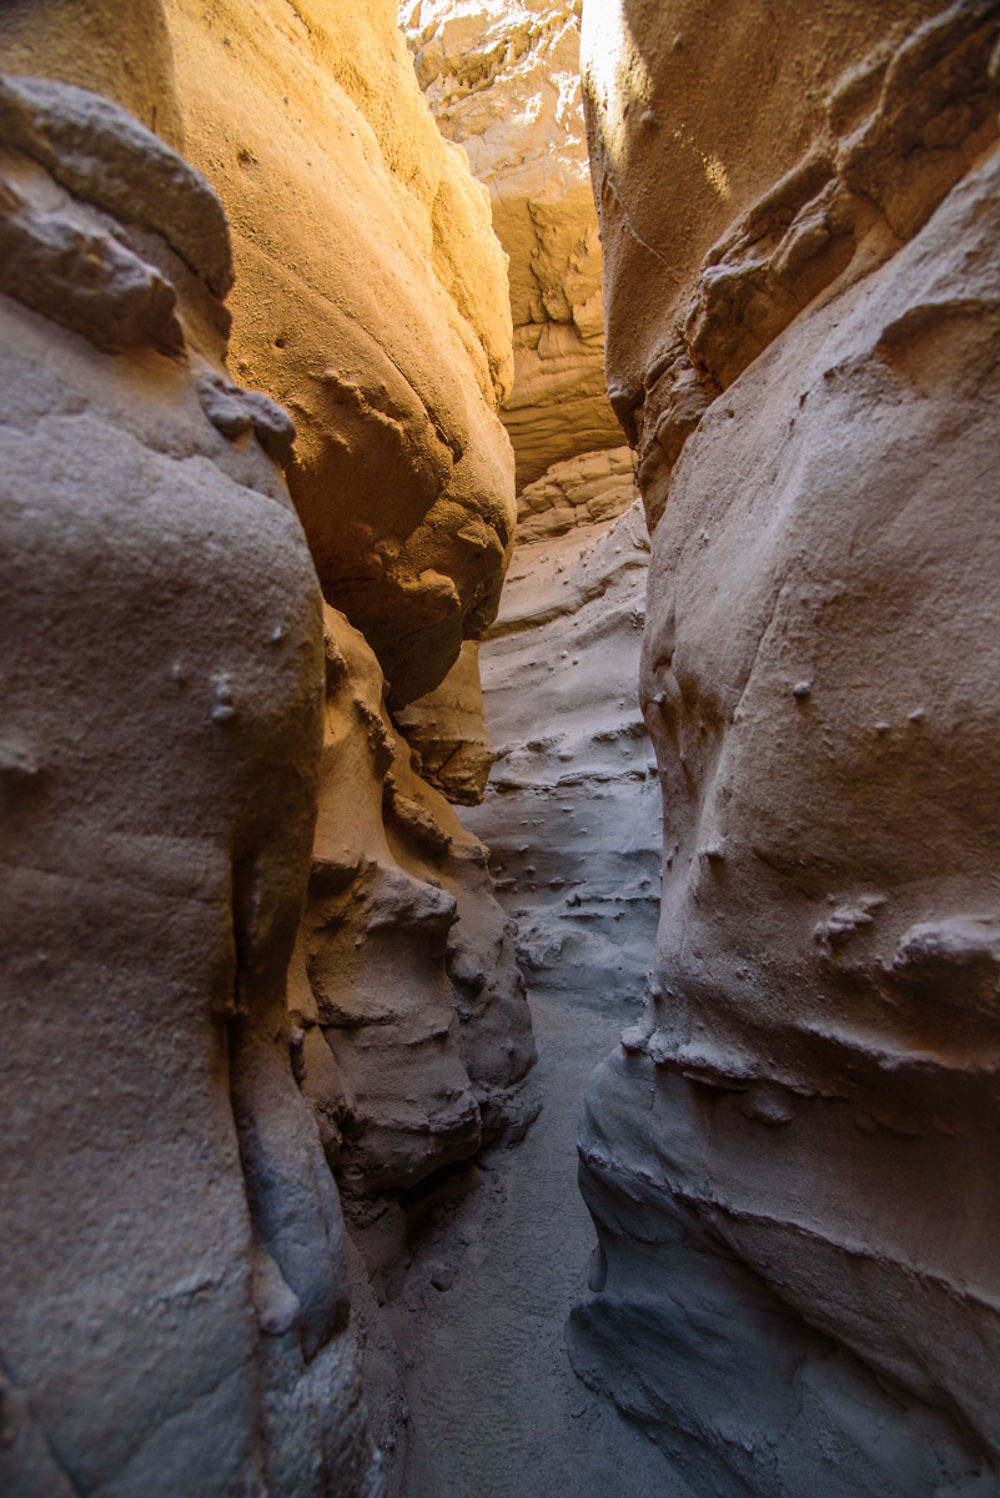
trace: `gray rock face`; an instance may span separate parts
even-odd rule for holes
[[[528,514],[539,526],[548,518],[550,534],[517,545],[498,622],[481,653],[488,725],[501,750],[483,805],[462,814],[490,847],[499,896],[518,921],[519,958],[532,989],[572,991],[583,1002],[603,1007],[611,995],[641,997],[653,952],[659,893],[660,801],[656,767],[635,694],[650,543],[638,503],[612,522],[594,523],[582,499],[576,510],[586,524],[568,525],[561,505]],[[618,483],[619,500],[627,503],[633,491],[630,466]],[[578,474],[568,493],[587,491]]]
[[[4,1148],[0,1157],[0,1487],[6,1498],[51,1498],[72,1493],[174,1498],[262,1495],[376,1494],[381,1483],[365,1427],[349,1313],[341,1211],[310,1113],[291,1073],[284,976],[308,875],[322,729],[323,655],[320,594],[312,562],[280,472],[264,450],[286,418],[224,381],[226,314],[214,295],[229,282],[226,220],[208,184],[117,107],[66,86],[0,81],[3,151],[0,193],[0,360],[5,404],[0,446],[3,821]],[[206,380],[251,415],[228,433],[203,405]],[[146,183],[130,195],[128,218],[117,217],[117,189]]]
[[[998,1492],[1000,1323],[996,965],[998,610],[1000,539],[995,513],[1000,315],[1000,161],[986,69],[1000,26],[997,6],[966,3],[925,21],[920,7],[875,48],[856,34],[853,71],[823,83],[830,103],[798,167],[756,200],[734,166],[730,182],[737,218],[702,263],[680,257],[655,327],[648,289],[628,280],[663,249],[641,185],[699,128],[704,157],[731,126],[740,98],[697,123],[678,82],[710,38],[677,4],[633,21],[629,44],[643,60],[658,131],[627,112],[592,55],[590,101],[610,284],[609,375],[640,450],[640,483],[654,529],[641,693],[663,785],[665,836],[657,969],[644,1016],[593,1080],[580,1142],[583,1188],[598,1227],[603,1263],[596,1294],[573,1315],[576,1365],[651,1429],[698,1490],[766,1495],[984,1495]],[[763,21],[746,19],[748,59],[769,48]],[[793,140],[771,122],[778,161]]]

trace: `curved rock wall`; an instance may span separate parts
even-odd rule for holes
[[[406,743],[396,737],[385,709],[385,679],[368,643],[338,612],[326,608],[327,716],[310,892],[290,989],[303,1085],[317,1110],[328,1158],[353,1198],[413,1186],[437,1168],[468,1158],[518,1117],[512,1091],[535,1059],[528,1010],[513,954],[512,929],[493,900],[484,847],[462,827],[445,798],[413,772]]]
[[[353,643],[350,672],[329,684],[345,701],[328,703],[328,727],[343,711],[350,727],[333,730],[323,787],[314,879],[323,913],[307,911],[306,929],[322,923],[324,956],[313,958],[317,1007],[338,1063],[352,1075],[338,1104],[357,1147],[339,1161],[360,1193],[401,1187],[478,1148],[484,1125],[495,1132],[505,1116],[498,1089],[476,1096],[463,1061],[457,1016],[469,999],[447,970],[456,936],[454,896],[434,892],[439,881],[456,880],[479,915],[463,921],[474,971],[497,972],[472,1005],[479,1012],[495,997],[496,1056],[474,1063],[495,1082],[520,1080],[533,1056],[504,913],[490,898],[485,870],[458,869],[462,830],[428,785],[422,788],[449,830],[398,852],[400,819],[389,787],[409,775],[409,754],[370,747],[384,731],[382,681],[394,712],[450,680],[465,637],[481,633],[493,618],[513,540],[515,509],[511,444],[494,411],[510,380],[510,326],[503,255],[490,228],[488,200],[459,153],[442,141],[422,99],[391,5],[306,8],[230,6],[206,19],[202,6],[176,0],[167,9],[188,151],[214,178],[234,223],[233,341],[238,363],[294,413],[298,437],[288,479],[329,605],[364,636],[372,656]],[[345,858],[350,847],[356,881],[342,868],[341,915],[329,909],[331,866]],[[405,1053],[407,1084],[396,1094],[395,1066]],[[448,876],[434,859],[456,859]],[[449,719],[452,736],[472,726]]]
[[[390,0],[364,5],[226,1],[207,12],[199,0],[170,0],[167,10],[188,155],[216,184],[234,226],[233,354],[240,376],[273,394],[293,414],[299,435],[288,479],[328,601],[367,635],[389,680],[394,708],[436,688],[458,655],[462,639],[477,637],[494,616],[515,527],[511,451],[495,410],[511,383],[510,326],[503,255],[491,233],[487,193],[471,178],[460,155],[442,142],[418,90]]]
[[[904,4],[823,15],[785,5],[782,27],[739,4],[594,7],[584,16],[590,122],[609,291],[609,378],[623,423],[639,446],[639,482],[654,531],[641,692],[663,784],[665,839],[657,970],[644,1017],[593,1080],[581,1138],[582,1180],[603,1249],[599,1291],[573,1315],[577,1366],[647,1425],[695,1483],[755,1494],[984,1494],[996,1492],[1000,1459],[995,1393],[998,1357],[996,928],[996,585],[1000,547],[993,506],[1000,292],[996,95],[988,70],[1000,30],[999,7],[973,0],[950,7]],[[677,184],[667,199],[651,195],[653,181]]]
[[[483,848],[417,773],[388,713],[436,688],[494,614],[514,531],[513,456],[495,409],[510,384],[510,322],[502,253],[492,234],[487,195],[436,132],[389,5],[150,5],[108,43],[113,8],[49,0],[0,15],[0,53],[13,67],[93,82],[178,143],[220,191],[108,101],[42,83],[0,101],[0,134],[11,176],[0,200],[0,290],[14,407],[7,489],[17,524],[8,639],[19,638],[6,769],[26,879],[58,878],[24,920],[13,988],[30,1017],[8,1037],[18,1144],[6,1165],[22,1253],[9,1242],[0,1354],[5,1381],[0,1487],[18,1496],[72,1491],[375,1495],[384,1483],[358,1380],[379,1361],[376,1429],[392,1442],[405,1415],[365,1274],[352,1270],[362,1336],[348,1329],[350,1262],[329,1163],[347,1185],[356,1221],[392,1219],[388,1259],[401,1252],[407,1223],[395,1200],[433,1171],[525,1126],[517,1088],[534,1054],[507,918],[492,897]],[[66,806],[54,799],[50,749],[66,742]],[[308,899],[285,1006],[284,972],[308,878]],[[451,724],[473,788],[482,757]],[[326,741],[319,758],[324,698],[320,584],[326,604]],[[268,395],[232,385],[223,363],[230,323],[233,369]],[[285,466],[303,537],[275,462]],[[72,1041],[86,1013],[93,1039]]]
[[[571,990],[597,1004],[613,993],[641,994],[652,951],[659,831],[655,810],[631,829],[632,798],[638,782],[646,792],[651,753],[635,693],[648,545],[641,516],[619,519],[632,503],[634,464],[606,398],[600,247],[584,137],[579,78],[579,5],[541,0],[422,0],[399,8],[419,80],[444,136],[462,144],[473,170],[489,186],[495,228],[508,254],[515,355],[515,386],[501,413],[517,453],[518,504],[517,547],[499,617],[481,653],[486,720],[501,751],[483,807],[467,818],[492,849],[501,898],[520,923],[520,955],[533,987]]]
[[[289,447],[289,419],[265,397],[235,388],[226,377],[224,296],[232,277],[226,217],[208,183],[126,113],[99,96],[60,84],[0,80],[0,307],[4,402],[0,471],[4,723],[0,761],[4,822],[4,1035],[0,1079],[5,1106],[0,1264],[0,1488],[13,1498],[113,1492],[125,1495],[318,1494],[380,1491],[356,1369],[339,1201],[288,1059],[283,982],[308,874],[320,751],[322,683],[321,593],[275,457]]]

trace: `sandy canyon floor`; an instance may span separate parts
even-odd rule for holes
[[[389,1312],[406,1364],[411,1421],[406,1498],[691,1498],[691,1491],[650,1442],[574,1376],[564,1345],[564,1325],[572,1303],[584,1293],[595,1233],[575,1182],[577,1118],[586,1081],[595,1064],[614,1046],[632,1008],[610,998],[602,1007],[557,993],[535,992],[532,1006],[539,1056],[533,1084],[544,1106],[526,1137],[515,1149],[488,1152],[463,1201],[444,1198],[432,1209],[437,1220],[409,1272],[403,1296]]]

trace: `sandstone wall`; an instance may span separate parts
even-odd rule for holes
[[[565,521],[566,492],[578,496],[588,487],[579,470],[604,454],[571,463],[572,484],[545,497],[557,500],[544,511],[527,511],[528,538],[517,545],[498,621],[483,649],[486,707],[499,755],[483,805],[464,814],[468,822],[489,844],[499,897],[517,920],[519,958],[529,984],[537,991],[573,993],[579,1001],[606,1007],[612,996],[640,998],[651,959],[659,902],[660,800],[656,766],[635,693],[649,551],[645,522],[636,502],[610,523],[591,520],[586,502],[578,504],[576,524]],[[633,490],[631,462],[619,460],[619,474],[609,475],[610,462],[589,483],[598,508],[631,502]]]
[[[495,614],[514,526],[511,452],[495,410],[511,384],[510,326],[502,252],[491,234],[487,193],[472,180],[460,155],[442,142],[416,85],[390,0],[364,5],[226,1],[208,11],[196,0],[170,0],[167,12],[188,157],[216,184],[233,224],[235,267],[233,351],[238,372],[279,399],[297,421],[298,439],[289,481],[327,599],[368,637],[390,682],[394,706],[434,689],[455,660],[463,638],[475,638]]]
[[[99,96],[62,85],[0,80],[0,356],[4,397],[0,485],[3,525],[3,940],[5,1146],[0,1161],[5,1230],[0,1237],[0,1490],[14,1498],[112,1492],[123,1495],[318,1494],[381,1491],[357,1375],[339,1200],[289,1063],[283,981],[308,873],[320,752],[322,649],[319,584],[276,460],[288,456],[292,426],[273,402],[228,383],[224,297],[233,278],[225,216],[208,183],[128,115]]]
[[[694,1485],[757,1494],[988,1494],[998,1486],[997,1014],[996,598],[1000,539],[994,514],[999,302],[997,96],[987,73],[1000,28],[996,4],[780,7],[780,18],[736,4],[625,4],[584,11],[589,123],[606,258],[609,381],[621,421],[638,447],[640,484],[653,532],[641,694],[664,785],[664,887],[656,973],[644,1016],[593,1080],[580,1142],[584,1190],[598,1227],[603,1263],[594,1296],[573,1316],[576,1363],[675,1454]]]
[[[385,681],[365,638],[330,608],[326,609],[327,715],[309,898],[291,978],[290,1003],[298,1028],[294,1035],[303,1086],[318,1112],[328,1157],[352,1198],[413,1186],[436,1169],[469,1157],[521,1116],[512,1092],[534,1060],[530,1018],[513,952],[512,928],[493,899],[485,848],[464,829],[447,801],[412,770],[407,744],[394,733],[385,708]]]
[[[616,523],[633,499],[633,462],[608,403],[605,388],[601,255],[584,135],[579,76],[579,5],[539,0],[422,0],[399,7],[420,83],[444,136],[461,144],[476,175],[490,188],[494,226],[508,255],[515,356],[515,385],[501,412],[517,453],[517,550],[498,620],[480,654],[489,735],[503,748],[482,808],[467,818],[492,849],[501,898],[520,923],[520,957],[534,989],[576,990],[598,1005],[612,992],[641,993],[652,950],[659,829],[655,811],[631,828],[632,793],[645,783],[651,752],[635,696],[647,549],[644,524],[637,514]]]
[[[353,643],[347,675],[328,659],[331,690],[344,696],[326,758],[314,879],[322,910],[307,912],[316,988],[311,1014],[317,1004],[338,1065],[362,1070],[339,1103],[358,1147],[337,1161],[360,1192],[401,1187],[479,1147],[485,1102],[488,1132],[502,1126],[499,1091],[475,1097],[461,1057],[457,1014],[470,1000],[448,974],[449,951],[458,940],[453,894],[433,892],[461,828],[424,786],[449,828],[409,847],[390,787],[409,775],[409,749],[389,756],[381,687],[394,711],[440,687],[468,637],[482,632],[493,618],[513,540],[515,509],[511,445],[495,411],[510,382],[510,326],[503,255],[491,230],[487,194],[471,177],[461,154],[441,140],[417,85],[391,3],[306,8],[225,6],[206,18],[200,5],[176,0],[167,9],[187,151],[215,180],[234,223],[233,341],[238,363],[294,413],[298,436],[289,481],[328,603],[362,633],[374,657]],[[496,1056],[478,1061],[494,1082],[521,1080],[532,1055],[517,972],[505,956],[472,1007],[496,998]],[[461,926],[473,972],[488,972],[509,946],[506,917],[489,895],[487,875],[453,872],[479,913]],[[332,866],[340,861],[340,915],[330,909]],[[395,1065],[405,1053],[407,1081],[396,1089]],[[453,744],[473,726],[449,720]],[[515,1019],[508,1036],[501,1015]]]
[[[41,125],[3,112],[0,141],[36,163],[24,203],[19,162],[1,204],[0,306],[15,322],[3,349],[27,414],[15,409],[8,490],[17,518],[11,639],[24,627],[7,767],[24,850],[48,845],[109,881],[38,899],[23,938],[50,966],[15,953],[26,1019],[7,1053],[21,1133],[7,1166],[27,1252],[10,1250],[1,1346],[8,1383],[1,1487],[20,1495],[75,1489],[129,1493],[377,1493],[385,1476],[369,1432],[357,1365],[379,1363],[377,1430],[392,1441],[404,1414],[370,1288],[343,1231],[330,1165],[348,1185],[355,1220],[390,1217],[389,1257],[405,1249],[406,1216],[397,1199],[433,1171],[525,1126],[517,1088],[534,1054],[507,918],[493,899],[483,850],[418,774],[389,714],[438,686],[494,614],[514,531],[513,455],[495,409],[510,386],[510,320],[502,253],[492,234],[487,195],[437,134],[389,5],[147,5],[115,28],[120,7],[50,0],[0,12],[0,56],[13,71],[59,76],[106,90],[187,154],[219,192],[120,111],[84,95],[85,123],[58,124],[66,95],[40,84]],[[69,743],[67,806],[28,794]],[[51,514],[26,503],[29,444]],[[285,1004],[284,972],[308,878],[308,899]],[[245,394],[223,371],[227,336],[234,371],[269,394]],[[324,698],[320,587],[326,596],[325,743],[319,760]],[[82,1012],[93,1014],[93,1041],[73,1044]],[[48,547],[61,561],[33,582],[32,569]]]
[[[489,187],[494,227],[509,258],[510,301],[514,327],[514,382],[502,414],[516,451],[518,488],[535,481],[553,464],[589,450],[617,447],[621,436],[607,402],[603,372],[604,334],[600,244],[590,185],[580,97],[579,64],[579,4],[544,0],[402,0],[399,12],[414,58],[417,76],[443,135],[463,146],[475,176]]]

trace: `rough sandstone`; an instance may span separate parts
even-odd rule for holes
[[[327,599],[363,631],[379,657],[397,707],[438,686],[466,639],[478,636],[494,615],[515,526],[511,452],[495,410],[511,385],[510,326],[503,255],[492,235],[486,191],[471,179],[461,155],[442,141],[421,97],[389,0],[363,6],[226,2],[207,12],[197,0],[171,0],[166,9],[187,155],[216,185],[232,224],[237,283],[232,297],[234,366],[242,378],[279,399],[295,418],[299,438],[288,479]]]
[[[639,480],[653,532],[642,676],[642,702],[659,761],[664,803],[663,911],[645,1015],[593,1079],[580,1141],[583,1188],[598,1226],[602,1263],[571,1330],[577,1367],[649,1427],[698,1490],[900,1496],[995,1493],[1000,1469],[997,1142],[997,596],[1000,539],[994,515],[999,305],[997,97],[987,71],[1000,29],[996,4],[781,7],[781,24],[739,4],[677,4],[589,8],[584,17],[589,120],[606,260],[609,380],[621,421],[639,449]]]
[[[386,682],[369,644],[336,610],[325,609],[327,680],[326,726],[309,897],[291,977],[289,1000],[297,1026],[294,1037],[304,1089],[317,1109],[328,1158],[353,1198],[416,1185],[434,1170],[470,1157],[517,1116],[511,1092],[535,1059],[529,1013],[513,952],[512,927],[493,899],[485,848],[462,827],[447,800],[413,771],[406,742],[395,735],[385,707]]]
[[[483,849],[424,780],[389,714],[439,686],[494,614],[514,527],[513,458],[495,409],[510,384],[510,324],[502,253],[492,235],[487,197],[429,118],[389,5],[327,7],[152,5],[108,47],[109,10],[53,0],[0,15],[0,56],[15,68],[97,84],[186,151],[220,193],[113,103],[44,81],[14,84],[1,95],[0,291],[13,404],[3,486],[16,523],[5,638],[18,640],[3,768],[15,810],[16,911],[26,911],[13,960],[25,1021],[5,1038],[18,1133],[5,1163],[13,1212],[3,1301],[3,1492],[223,1493],[376,1495],[386,1476],[370,1430],[391,1445],[404,1418],[391,1351],[365,1272],[343,1230],[331,1165],[348,1188],[355,1223],[391,1221],[389,1260],[406,1250],[405,1195],[433,1171],[525,1126],[517,1085],[535,1054],[508,922],[493,897]],[[490,753],[451,722],[471,793]],[[286,996],[284,973],[308,879],[308,900]],[[363,1377],[381,1407],[369,1421],[359,1380]],[[326,596],[325,713],[320,584]],[[305,539],[276,464],[284,465]]]
[[[649,543],[640,506],[635,502],[611,524],[591,521],[567,528],[558,507],[532,513],[536,523],[548,517],[553,527],[547,536],[517,543],[499,618],[482,650],[488,724],[500,750],[483,805],[464,813],[468,823],[489,844],[499,897],[517,921],[519,957],[533,991],[566,994],[604,1007],[612,994],[640,999],[651,959],[659,901],[660,797],[655,763],[636,695]],[[618,501],[630,502],[633,492],[631,464],[618,480]]]
[[[618,447],[621,436],[605,395],[601,252],[591,190],[580,98],[579,63],[579,4],[541,0],[402,0],[399,16],[413,52],[417,76],[443,135],[464,147],[474,175],[490,189],[494,227],[509,258],[510,301],[514,327],[515,384],[501,412],[516,451],[518,488],[535,481],[553,464],[590,450]]]
[[[284,977],[308,874],[320,751],[323,659],[319,583],[271,446],[290,436],[287,416],[265,398],[233,387],[224,370],[226,316],[217,295],[230,276],[226,221],[207,183],[112,103],[68,86],[0,80],[0,269],[4,411],[2,434],[4,721],[0,758],[5,830],[3,875],[5,1024],[0,1079],[5,1107],[0,1254],[0,1489],[12,1498],[115,1492],[122,1495],[321,1494],[334,1471],[343,1494],[377,1494],[378,1466],[365,1427],[337,1194],[289,1062]],[[112,194],[128,183],[128,218],[113,212]]]
[[[394,721],[405,736],[421,775],[455,804],[476,805],[482,800],[496,754],[485,723],[478,642],[464,641],[457,661],[437,689],[394,713]]]
[[[637,783],[644,788],[652,754],[635,698],[648,541],[640,515],[617,520],[634,503],[633,462],[605,397],[600,245],[590,183],[579,91],[579,6],[542,0],[424,0],[400,6],[418,78],[443,134],[463,146],[475,174],[489,187],[495,228],[508,254],[515,353],[515,386],[501,413],[518,455],[517,546],[499,617],[480,655],[488,734],[503,747],[483,807],[467,817],[493,851],[499,897],[520,922],[520,956],[535,990],[579,988],[597,1002],[613,983],[624,992],[640,993],[651,955],[658,817],[639,813],[629,835]],[[421,732],[443,735],[449,718],[431,704]]]

